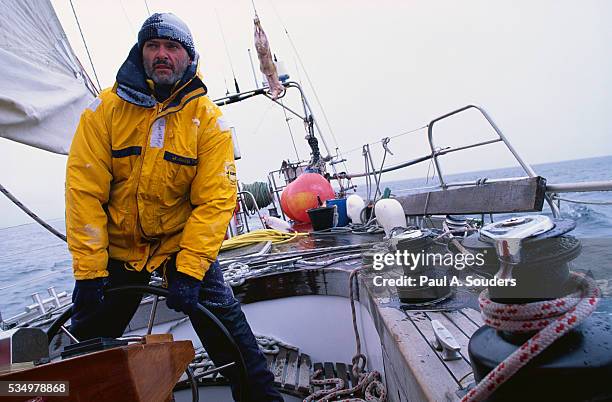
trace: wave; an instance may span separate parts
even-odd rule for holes
[[[611,216],[601,212],[589,205],[571,204],[562,204],[561,213],[562,217],[572,219],[576,221],[578,228],[582,227],[591,229],[589,232],[597,233],[599,236],[612,235],[612,218]]]

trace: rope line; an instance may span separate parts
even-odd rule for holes
[[[244,201],[248,210],[251,212],[255,212],[256,206],[260,209],[264,208],[270,204],[273,200],[273,197],[270,191],[267,183],[261,182],[255,182],[250,184],[242,184],[242,190],[245,191],[250,192],[253,196],[257,205],[255,205],[250,197],[244,197]]]
[[[48,224],[29,209],[10,193],[5,187],[0,184],[0,192],[1,192],[18,207],[38,223],[50,232],[65,242],[67,241],[66,236]]]
[[[270,241],[274,244],[282,244],[303,236],[308,236],[308,233],[298,233],[300,232],[290,233],[270,229],[260,229],[222,241],[221,251],[229,250],[252,244],[266,241]]]
[[[280,347],[290,350],[299,351],[299,348],[296,347],[272,336],[266,335],[254,334],[256,339],[256,343],[263,354],[270,355],[278,355],[280,351]],[[196,375],[207,371],[216,368],[214,363],[206,350],[202,346],[196,350],[195,356],[190,365],[191,368],[199,371]],[[219,375],[223,375],[221,372]]]
[[[570,279],[577,287],[577,291],[569,295],[558,299],[532,303],[520,304],[506,304],[496,303],[491,300],[488,290],[484,290],[479,297],[479,302],[484,323],[497,330],[524,333],[540,330],[492,370],[463,398],[461,402],[473,402],[486,400],[500,386],[554,342],[576,327],[595,311],[600,295],[600,291],[592,279],[584,275],[572,272]]]
[[[356,395],[361,394],[364,398],[356,397],[351,397],[339,400],[339,402],[385,402],[387,393],[382,381],[382,377],[380,373],[374,370],[369,372],[365,371],[366,363],[366,357],[362,354],[360,337],[357,325],[353,281],[358,287],[357,276],[358,273],[369,267],[362,267],[353,270],[349,276],[349,294],[354,332],[356,344],[356,353],[352,360],[353,365],[352,370],[352,374],[358,379],[358,383],[351,388],[343,389],[345,384],[343,379],[337,378],[331,378],[319,380],[317,377],[322,374],[323,370],[316,370],[311,379],[311,383],[315,385],[325,386],[334,384],[334,387],[317,391],[305,398],[303,402],[310,402],[314,401],[319,402],[334,400],[340,396],[353,394]]]

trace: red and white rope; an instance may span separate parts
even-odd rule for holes
[[[479,302],[484,322],[495,329],[513,332],[528,332],[540,329],[537,333],[496,367],[463,398],[461,402],[470,402],[483,401],[521,368],[555,341],[577,326],[595,310],[600,296],[600,292],[592,278],[576,273],[572,273],[570,278],[579,290],[567,296],[550,301],[522,304],[502,304],[491,301],[488,290],[484,290],[479,297]]]

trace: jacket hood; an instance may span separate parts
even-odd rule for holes
[[[127,58],[122,65],[119,70],[116,77],[116,92],[119,97],[129,103],[139,106],[149,108],[154,107],[158,102],[155,98],[147,82],[147,76],[144,69],[141,50],[137,44],[132,47]],[[174,87],[180,88],[187,84],[171,101],[168,106],[176,106],[180,103],[184,95],[198,88],[203,88],[206,94],[207,90],[205,85],[198,76],[197,72],[199,59],[199,54],[195,51],[195,56],[179,82]]]

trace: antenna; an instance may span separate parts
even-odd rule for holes
[[[249,55],[249,59],[251,64],[253,75],[255,83],[255,88],[259,90],[259,86],[256,73],[250,48],[247,49]]]
[[[258,20],[258,16],[254,0],[251,0],[255,16],[255,18],[257,18]]]
[[[224,33],[219,14],[216,8],[215,7],[215,12],[220,30],[225,49],[228,59],[234,80],[237,94],[238,93],[240,92],[232,62],[225,37]]]

